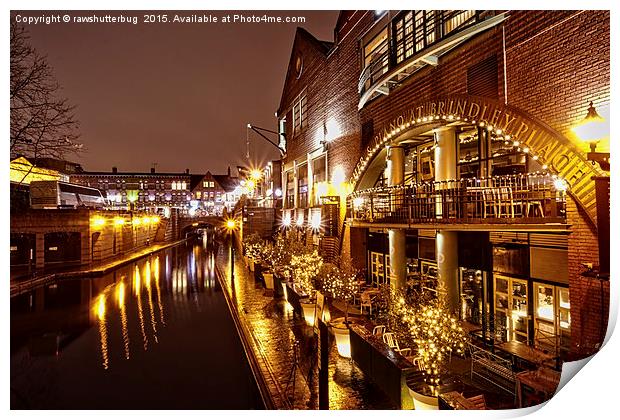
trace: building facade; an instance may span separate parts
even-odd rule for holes
[[[586,148],[572,130],[586,115],[590,101],[604,117],[610,104],[609,11],[352,11],[339,14],[334,42],[319,41],[302,28],[297,30],[277,116],[286,152],[282,162],[283,224],[316,230],[317,219],[325,237],[336,238],[337,253],[350,255],[372,284],[390,283],[400,288],[415,283],[443,297],[463,321],[489,335],[559,352],[565,360],[590,354],[599,349],[606,331],[609,300],[609,282],[587,274],[584,266],[599,266],[595,183],[591,177],[605,174],[586,159]],[[603,138],[599,147],[608,150],[608,138]]]
[[[183,173],[157,173],[153,167],[150,172],[143,173],[135,172],[119,172],[115,166],[111,172],[82,172],[69,175],[72,183],[80,184],[99,189],[106,195],[110,209],[121,210],[131,208],[162,214],[167,217],[171,208],[179,209],[183,213],[188,211],[192,197],[190,186],[191,182],[191,176],[188,169]]]

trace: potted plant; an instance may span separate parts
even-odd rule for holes
[[[351,358],[349,327],[354,321],[349,319],[348,312],[350,299],[351,301],[359,289],[357,278],[358,271],[354,268],[351,260],[340,260],[340,265],[332,264],[324,264],[320,278],[320,289],[326,296],[334,300],[339,300],[344,302],[345,306],[345,314],[344,318],[337,318],[330,323],[331,328],[336,340],[337,347],[339,355],[346,358]]]
[[[441,380],[446,373],[446,369],[451,353],[463,355],[469,338],[460,325],[458,320],[451,312],[443,300],[428,293],[421,293],[406,295],[402,290],[390,288],[387,307],[387,323],[397,336],[399,341],[415,349],[413,356],[421,373],[418,377],[418,381],[423,381],[426,386],[421,387],[414,384],[409,385],[409,392],[414,401],[414,406],[426,408],[436,408],[438,404],[439,387],[443,384]]]
[[[293,274],[293,278],[295,283],[295,289],[302,298],[300,302],[307,324],[314,325],[315,297],[315,280],[324,261],[316,249],[311,252],[305,252],[291,257],[291,266]]]
[[[274,255],[274,245],[268,242],[264,242],[261,246],[259,250],[263,280],[264,280],[266,289],[270,290],[274,290],[274,274],[273,276],[274,263],[273,259]]]
[[[257,233],[253,233],[244,238],[243,242],[244,246],[245,253],[248,258],[248,267],[251,272],[254,272],[255,269],[254,264],[258,256],[258,248],[262,242],[261,238]]]

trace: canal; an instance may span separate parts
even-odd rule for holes
[[[11,409],[259,409],[263,406],[236,329],[215,273],[214,250],[206,236],[165,250],[118,269],[102,277],[64,280],[44,286],[11,299]]]

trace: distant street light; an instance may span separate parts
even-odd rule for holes
[[[228,219],[226,222],[226,227],[229,233],[230,237],[230,253],[231,275],[231,283],[233,279],[234,281],[234,256],[233,237],[234,231],[236,228],[236,221],[233,219]]]

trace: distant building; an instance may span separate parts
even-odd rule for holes
[[[156,173],[153,167],[150,172],[119,172],[116,167],[112,167],[112,172],[83,172],[70,175],[70,182],[97,188],[102,191],[107,198],[111,209],[126,209],[131,206],[136,210],[143,210],[166,214],[170,208],[177,208],[183,213],[189,210],[192,197],[190,190],[191,176],[188,169],[182,173]]]
[[[191,192],[193,198],[190,203],[190,208],[191,212],[199,215],[222,215],[225,209],[230,212],[241,195],[241,191],[239,187],[239,178],[230,176],[230,168],[226,175],[215,175],[208,171],[205,175],[191,175]]]
[[[97,188],[103,192],[109,202],[109,208],[121,210],[130,207],[136,210],[149,211],[166,215],[172,207],[179,210],[181,214],[196,215],[216,215],[221,214],[224,208],[231,209],[240,196],[237,179],[230,176],[230,172],[226,175],[214,175],[208,172],[204,175],[191,175],[188,168],[184,173],[161,173],[152,168],[150,172],[119,172],[115,166],[111,172],[84,172],[70,174],[70,182]]]

